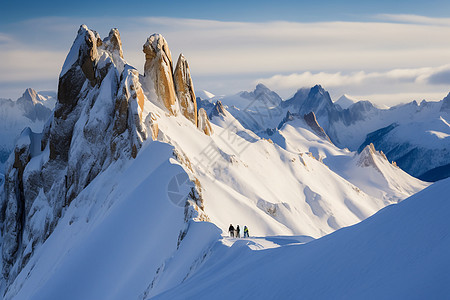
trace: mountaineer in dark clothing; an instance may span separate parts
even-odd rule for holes
[[[240,238],[240,230],[239,225],[237,225],[236,229],[235,233],[236,232],[235,236],[236,238]]]
[[[229,231],[230,237],[234,237],[234,234],[235,230],[232,224],[230,224]]]
[[[249,231],[247,226],[244,226],[244,238],[249,237]]]

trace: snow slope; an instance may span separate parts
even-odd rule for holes
[[[169,199],[166,188],[171,178],[184,171],[172,158],[173,148],[165,143],[155,142],[143,147],[137,159],[124,165],[116,164],[96,178],[92,184],[82,192],[66,212],[53,233],[36,253],[9,289],[5,298],[62,299],[138,299],[146,289],[161,262],[177,249],[177,236],[184,227],[184,207],[174,205]]]
[[[302,118],[295,117],[283,124],[283,126],[273,134],[269,136],[274,142],[290,152],[295,153],[309,153],[318,160],[321,161],[334,172],[341,176],[366,193],[376,198],[384,200],[386,204],[397,202],[423,189],[427,184],[409,175],[395,165],[389,162],[384,154],[379,152],[372,146],[367,146],[362,153],[352,152],[346,149],[340,149],[328,140],[313,133],[310,128]]]
[[[261,299],[434,299],[446,299],[450,293],[448,282],[450,275],[450,261],[447,256],[450,251],[450,242],[448,213],[450,206],[447,196],[450,192],[450,178],[437,183],[396,205],[389,206],[370,218],[354,226],[342,229],[320,239],[304,244],[293,239],[285,244],[282,239],[279,247],[255,250],[255,243],[264,247],[264,243],[258,243],[258,239],[222,240],[214,245],[202,266],[179,286],[151,299],[238,299],[251,297]]]

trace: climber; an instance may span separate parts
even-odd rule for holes
[[[235,230],[232,224],[230,224],[229,231],[230,237],[234,237],[234,234]]]
[[[249,231],[247,226],[244,226],[244,238],[249,237]]]
[[[235,236],[236,238],[240,238],[240,230],[239,225],[237,225],[236,229],[235,233],[236,232]]]

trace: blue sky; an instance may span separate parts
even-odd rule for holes
[[[450,1],[379,1],[220,1],[110,1],[106,2],[94,1],[10,1],[3,3],[0,13],[0,55],[4,61],[0,68],[0,97],[17,99],[25,88],[32,87],[38,90],[55,90],[59,72],[80,24],[86,24],[106,37],[110,28],[117,27],[122,35],[125,59],[141,71],[144,62],[142,47],[146,37],[155,32],[162,33],[168,41],[174,58],[182,51],[189,60],[196,89],[205,89],[217,94],[229,94],[252,89],[256,83],[263,82],[286,98],[299,88],[320,83],[337,99],[343,93],[389,105],[415,99],[439,100],[450,91]]]
[[[5,23],[46,16],[96,17],[105,16],[124,17],[125,14],[139,17],[160,16],[178,18],[209,19],[225,21],[248,21],[255,22],[284,20],[300,22],[362,20],[368,16],[378,14],[402,14],[425,15],[431,17],[447,17],[450,10],[450,2],[445,0],[418,1],[414,0],[388,0],[368,1],[354,0],[338,1],[334,0],[308,1],[288,0],[268,1],[264,0],[240,1],[229,0],[225,1],[179,1],[175,0],[169,1],[145,1],[139,0],[131,2],[121,1],[56,1],[3,1],[0,22]],[[126,9],[119,9],[122,5]]]

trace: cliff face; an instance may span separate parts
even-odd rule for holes
[[[58,98],[53,116],[49,119],[42,133],[34,133],[28,128],[23,131],[7,164],[5,180],[5,199],[2,204],[3,232],[3,274],[6,279],[13,280],[16,275],[27,262],[35,246],[44,241],[52,231],[64,209],[93,179],[113,161],[121,157],[128,158],[135,157],[148,134],[144,123],[143,107],[146,100],[139,81],[139,74],[123,60],[120,37],[117,29],[112,29],[109,36],[103,42],[96,32],[82,25],[62,69],[58,86]],[[40,222],[33,222],[36,206],[41,207],[45,215]],[[156,138],[158,130],[155,118],[149,117],[152,137]]]
[[[14,154],[9,157],[6,166],[4,193],[0,211],[3,239],[2,255],[3,261],[3,275],[9,284],[27,263],[36,247],[43,243],[52,232],[67,207],[97,176],[115,162],[123,163],[137,156],[145,140],[149,138],[156,140],[160,135],[158,120],[161,114],[155,104],[175,116],[180,109],[177,94],[181,100],[181,113],[197,126],[197,110],[193,85],[186,59],[181,55],[173,78],[171,53],[164,38],[158,34],[151,35],[144,46],[146,60],[144,77],[124,61],[120,33],[114,28],[103,41],[96,32],[82,25],[68,54],[59,77],[58,97],[54,112],[47,122],[42,133],[35,133],[29,128],[25,129],[15,146]],[[198,128],[209,135],[213,132],[205,112],[199,111],[203,126]],[[33,96],[32,91],[28,91],[29,97],[23,101]]]
[[[189,66],[187,61],[183,54],[180,54],[175,70],[174,75],[174,83],[177,96],[179,101],[181,113],[188,119],[197,127],[197,107],[196,98],[194,90],[193,83],[191,78]]]
[[[198,111],[198,129],[199,129],[209,136],[213,134],[213,131],[206,112],[205,109],[201,108]]]
[[[152,34],[147,40],[143,47],[143,51],[146,59],[144,67],[145,82],[149,93],[155,93],[157,98],[160,103],[161,107],[165,107],[172,115],[176,115],[179,110],[173,79],[173,72],[171,52],[170,51],[167,43],[163,36],[159,34]]]

